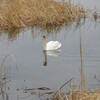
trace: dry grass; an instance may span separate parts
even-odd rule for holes
[[[54,94],[52,99],[49,100],[100,100],[100,89],[96,89],[92,90],[93,89],[87,89],[85,85],[86,85],[85,82],[85,80],[81,79],[81,80],[80,84],[76,86],[72,85],[72,83],[70,83],[70,85],[69,89],[67,93],[62,93],[62,89],[61,91],[62,86],[56,93],[57,94]],[[72,79],[67,82],[67,83],[71,81]],[[64,83],[63,87],[65,85]]]
[[[42,26],[57,25],[61,25],[65,23],[66,25],[69,22],[71,22],[79,20],[79,19],[84,17],[85,11],[80,5],[73,5],[69,2],[62,2],[64,1],[57,2],[50,0],[0,0],[0,29],[5,29],[20,28],[32,26]]]
[[[100,100],[100,89],[98,89],[93,91],[92,90],[88,91],[90,90],[85,91],[81,91],[75,90],[71,91],[68,93],[63,93],[59,92],[57,96],[51,100]]]
[[[85,81],[86,80],[82,80],[80,84],[76,87],[70,83],[70,85],[69,89],[67,93],[62,93],[61,90],[61,88],[56,95],[55,94],[51,100],[100,100],[100,89],[93,89],[95,90],[84,88],[85,83],[84,85]],[[82,81],[84,81],[83,83],[82,85]]]

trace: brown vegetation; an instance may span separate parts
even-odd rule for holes
[[[79,20],[79,19],[84,17],[85,11],[80,5],[73,5],[69,2],[65,2],[63,1],[57,2],[50,0],[0,0],[0,29],[7,29],[20,28],[32,26],[46,26],[57,25],[68,24],[66,23],[71,22]]]
[[[63,93],[59,92],[57,96],[51,100],[100,100],[100,89],[96,89],[98,90],[94,90],[88,91],[90,90],[85,91],[81,91],[75,90],[71,91],[68,93]]]

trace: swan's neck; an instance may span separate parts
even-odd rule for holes
[[[47,39],[45,37],[44,42],[44,48],[42,49],[47,50]]]

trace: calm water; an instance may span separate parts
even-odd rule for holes
[[[42,36],[47,34],[48,33],[38,30],[40,29],[35,28],[34,31],[30,28],[22,31],[16,35],[12,41],[11,36],[10,34],[8,38],[6,35],[1,35],[0,40],[0,63],[2,63],[7,55],[9,55],[6,59],[4,63],[4,65],[2,69],[2,75],[6,74],[7,80],[3,82],[5,83],[4,87],[2,87],[6,94],[7,95],[0,95],[0,100],[38,100],[40,96],[36,95],[31,95],[31,94],[33,90],[31,90],[27,92],[29,93],[24,93],[23,89],[33,89],[43,87],[51,88],[47,91],[56,91],[58,88],[60,86],[73,77],[75,79],[71,82],[76,85],[80,82],[80,71],[79,71],[81,63],[80,52],[80,36],[81,34],[82,44],[82,49],[83,55],[82,59],[83,65],[83,70],[85,75],[86,83],[87,81],[87,86],[91,88],[100,88],[100,24],[96,23],[92,20],[87,20],[84,25],[83,25],[79,28],[75,29],[74,24],[69,30],[64,27],[60,30],[56,32],[53,32],[56,34],[48,34],[48,41],[51,40],[57,40],[61,42],[62,44],[61,51],[57,52],[48,52],[46,55],[43,51],[43,43]],[[97,9],[100,9],[99,5],[100,1],[96,0],[80,0],[83,5],[87,8],[93,9],[96,5]],[[44,93],[44,91],[38,90],[34,90],[37,93],[35,94]],[[91,5],[87,5],[90,3],[91,1]],[[46,63],[46,66],[44,66],[44,63]],[[64,86],[68,88],[70,86]]]

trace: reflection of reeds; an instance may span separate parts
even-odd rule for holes
[[[8,57],[11,57],[13,61],[16,66],[16,70],[18,71],[16,60],[14,56],[12,55],[9,55],[5,56],[5,58],[3,60],[2,64],[0,66],[0,74],[2,74],[2,71],[5,66],[6,65],[4,65],[6,60],[7,60]]]
[[[67,24],[70,20],[70,22],[75,21],[80,17],[84,17],[83,16],[85,12],[85,10],[84,9],[80,7],[80,5],[75,6],[73,5],[69,2],[62,2],[64,1],[57,2],[49,0],[4,0],[0,0],[0,28],[3,29],[19,28],[32,26],[36,25],[37,26],[43,26],[56,25],[60,25],[65,23]]]
[[[5,35],[5,39],[7,39],[11,41],[15,40],[17,38],[21,31],[21,29],[10,29],[12,30],[7,31],[9,30],[0,30],[0,36]]]
[[[11,57],[14,63],[15,65],[16,63],[16,68],[18,72],[17,65],[17,64],[14,56],[12,55],[8,55],[6,56],[5,57],[2,62],[0,66],[0,98],[2,98],[2,100],[9,100],[9,95],[6,90],[8,89],[9,91],[9,87],[7,87],[7,83],[8,83],[12,80],[8,80],[10,79],[7,77],[11,75],[8,75],[8,71],[6,70],[7,68],[7,66],[5,66],[5,63],[8,57]]]

